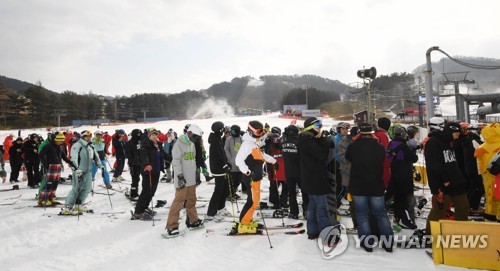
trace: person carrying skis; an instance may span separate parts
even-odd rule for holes
[[[39,155],[42,166],[44,178],[39,189],[38,204],[41,206],[50,206],[54,204],[59,204],[56,197],[56,192],[60,177],[61,177],[62,164],[62,160],[68,163],[73,170],[77,170],[75,166],[67,157],[62,155],[61,145],[63,145],[66,139],[62,132],[56,132],[49,135],[48,136],[47,140],[40,145]]]
[[[136,220],[137,219],[148,220],[153,219],[155,214],[148,207],[156,191],[160,177],[160,173],[164,171],[164,157],[165,155],[162,147],[162,143],[157,139],[159,131],[153,128],[148,131],[148,138],[141,143],[140,156],[140,161],[142,169],[142,189],[138,199],[132,219]],[[135,136],[138,136],[137,131]]]
[[[92,162],[94,162],[101,171],[102,169],[102,164],[99,158],[99,155],[93,146],[91,141],[92,137],[92,131],[86,130],[80,133],[80,139],[72,146],[71,153],[72,153],[71,160],[76,169],[74,171],[72,175],[72,188],[67,197],[65,203],[65,207],[62,212],[65,215],[88,211],[85,206],[79,206],[84,203],[88,195],[92,189]],[[77,208],[74,208],[74,204],[78,204]]]
[[[168,216],[166,228],[169,236],[179,235],[179,218],[181,209],[185,204],[186,214],[186,224],[188,228],[197,228],[203,226],[203,221],[199,219],[196,208],[196,160],[195,162],[196,150],[194,144],[202,137],[203,131],[196,125],[192,124],[187,129],[183,135],[179,137],[172,150],[172,164],[175,174],[174,178],[175,194]]]
[[[253,214],[260,202],[260,188],[263,175],[262,167],[265,162],[273,164],[277,162],[275,159],[261,150],[261,148],[265,143],[265,132],[262,123],[254,120],[249,122],[247,133],[243,135],[243,142],[235,159],[235,163],[244,176],[242,182],[247,188],[247,200],[240,214],[240,222],[235,224],[233,227],[234,232],[246,234],[255,234],[259,228],[263,227],[253,220]]]
[[[215,216],[218,214],[225,213],[230,213],[225,208],[226,197],[228,193],[226,183],[226,174],[230,174],[231,170],[231,166],[228,162],[224,150],[222,140],[224,129],[224,125],[221,121],[217,121],[212,124],[211,129],[212,131],[209,136],[208,140],[210,145],[209,150],[209,160],[211,172],[215,180],[215,188],[209,203],[206,218],[208,220],[221,219]]]
[[[139,129],[134,129],[131,133],[131,138],[126,144],[125,149],[126,157],[128,161],[128,164],[132,180],[129,197],[131,200],[136,201],[139,196],[138,189],[139,184],[141,176],[141,172],[143,168],[141,162],[140,156],[141,142],[140,140],[142,136],[143,132]]]
[[[107,170],[106,161],[105,145],[106,145],[103,139],[103,135],[102,131],[98,130],[97,129],[94,133],[94,138],[92,138],[92,145],[97,152],[98,155],[102,166],[101,171],[102,169],[102,173],[103,181],[107,189],[111,189],[112,187],[109,174]],[[92,166],[92,179],[94,182],[96,171],[97,173],[98,165],[93,163]]]

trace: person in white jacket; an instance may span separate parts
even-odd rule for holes
[[[252,220],[254,211],[260,202],[260,182],[263,176],[263,163],[268,163],[277,165],[275,159],[261,150],[265,140],[265,133],[263,125],[258,121],[249,121],[247,133],[243,135],[243,142],[235,158],[235,164],[243,174],[242,182],[247,188],[247,200],[240,214],[240,222],[235,224],[233,227],[232,233],[254,234],[263,226]]]
[[[196,163],[195,159],[196,155],[196,151],[194,143],[200,139],[204,132],[196,125],[192,123],[183,136],[179,137],[172,150],[172,165],[175,173],[174,180],[174,185],[176,189],[175,193],[175,197],[172,203],[168,216],[166,228],[169,236],[180,235],[179,224],[180,211],[185,203],[186,213],[186,224],[188,228],[198,228],[203,226],[203,221],[199,219],[196,208]]]

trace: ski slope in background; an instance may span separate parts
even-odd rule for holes
[[[32,208],[36,203],[34,199],[36,190],[26,188],[26,182],[20,182],[21,190],[0,193],[0,199],[21,195],[21,199],[14,205],[0,206],[0,270],[205,270],[307,270],[457,270],[461,269],[441,265],[436,267],[423,249],[395,249],[393,253],[388,253],[381,249],[375,249],[372,254],[355,248],[353,236],[349,236],[349,248],[341,255],[330,260],[324,259],[315,241],[308,240],[306,235],[291,236],[271,235],[272,250],[266,236],[251,236],[229,237],[222,234],[231,227],[231,222],[207,223],[205,229],[216,229],[215,233],[206,235],[205,230],[189,231],[182,237],[164,240],[160,235],[164,231],[168,209],[174,197],[174,184],[160,183],[153,201],[168,200],[166,207],[155,208],[161,221],[151,222],[130,220],[130,211],[134,206],[120,193],[116,192],[111,198],[113,206],[112,210],[107,195],[94,194],[88,198],[88,207],[95,210],[95,214],[86,214],[79,217],[58,217],[59,208]],[[228,125],[239,124],[245,131],[249,120],[256,119],[271,126],[285,127],[290,124],[290,120],[279,118],[277,114],[249,117],[220,117],[213,119],[166,121],[148,124],[126,124],[114,126],[103,126],[99,129],[113,133],[115,129],[123,129],[128,133],[135,128],[141,129],[154,127],[165,132],[171,127],[180,135],[185,124],[192,123],[199,125],[205,132],[205,145],[208,151],[207,137],[212,123],[218,119]],[[197,188],[198,197],[210,198],[215,186],[204,181],[202,176],[203,183]],[[66,196],[72,186],[61,184],[56,192],[59,197]],[[262,199],[268,198],[268,179],[263,179]],[[107,192],[104,188],[97,186],[103,182],[98,172],[94,191]],[[40,133],[46,138],[45,130],[22,130],[23,137],[33,132]],[[282,224],[281,219],[265,219],[269,226]],[[324,120],[324,129],[328,129],[338,121]],[[83,126],[74,129],[79,132],[86,129],[95,131],[97,127]],[[1,140],[9,133],[17,135],[17,131],[0,131]],[[342,217],[342,224],[352,226],[349,217]],[[181,215],[181,228],[185,229],[185,215]],[[0,184],[1,189],[12,187],[10,183]],[[206,211],[206,207],[197,210],[201,217]],[[130,180],[129,171],[122,173],[125,179]],[[101,214],[107,212],[124,212],[114,215]],[[420,197],[425,191],[420,190],[414,193]],[[226,201],[226,208],[231,211],[231,203]],[[66,167],[63,176],[70,174],[70,170]],[[411,234],[412,231],[403,230],[402,234]],[[425,222],[421,220],[418,224],[421,229]],[[125,183],[121,183],[121,188],[130,187]],[[109,156],[110,163],[114,163],[114,158]],[[9,163],[5,166],[10,173]],[[285,222],[294,222],[285,218]]]

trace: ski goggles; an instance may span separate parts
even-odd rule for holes
[[[85,130],[81,132],[80,135],[82,138],[86,136],[88,136],[92,137],[92,132],[88,130]]]
[[[308,126],[309,127],[304,128],[304,130],[310,130],[314,128],[314,129],[318,129],[322,128],[322,122],[319,120],[315,120],[315,121]]]
[[[256,129],[249,125],[248,126],[248,127],[252,132],[255,136],[259,136],[260,137],[264,135],[265,133],[265,132],[263,128],[260,128]]]

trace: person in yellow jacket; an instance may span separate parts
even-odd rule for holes
[[[500,221],[500,199],[494,197],[495,176],[488,171],[488,168],[492,159],[500,150],[500,123],[491,123],[482,129],[481,133],[486,142],[477,148],[474,155],[478,161],[479,170],[483,177],[483,183],[485,190],[485,218],[489,220],[496,220]]]
[[[258,121],[249,121],[247,133],[243,135],[243,142],[235,158],[235,163],[244,176],[243,177],[242,182],[247,188],[247,200],[240,214],[240,223],[236,223],[233,229],[238,233],[248,234],[257,233],[257,230],[263,226],[252,220],[254,212],[260,202],[260,182],[263,176],[263,163],[275,164],[276,160],[272,157],[261,150],[261,148],[265,143],[265,131],[263,125]]]

